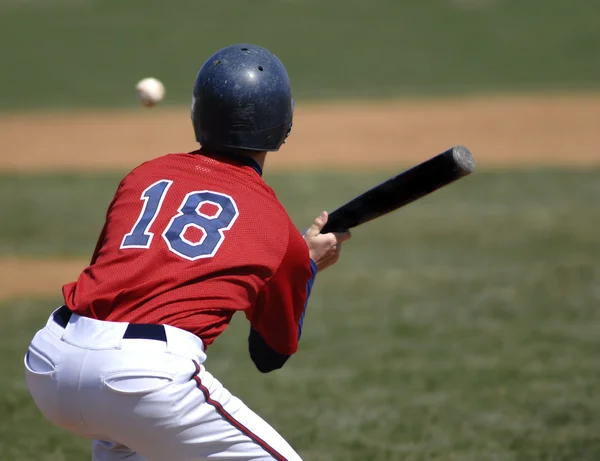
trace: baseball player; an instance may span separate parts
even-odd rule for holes
[[[237,311],[243,311],[250,324],[248,341],[250,357],[262,373],[278,369],[297,351],[306,307],[316,273],[337,262],[341,243],[351,238],[349,233],[319,234],[328,219],[326,211],[319,215],[304,234],[299,233],[273,192],[261,178],[266,152],[279,150],[292,128],[293,103],[288,75],[281,61],[266,49],[251,45],[234,45],[216,52],[200,69],[193,88],[192,119],[199,151],[169,154],[143,163],[123,178],[107,211],[106,219],[90,264],[75,281],[63,287],[64,305],[54,311],[31,343],[24,360],[28,387],[37,406],[48,420],[71,433],[92,439],[92,460],[97,461],[297,460],[301,459],[276,431],[222,386],[204,367],[207,352]]]

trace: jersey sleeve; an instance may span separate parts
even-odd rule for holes
[[[316,273],[316,265],[310,259],[308,249],[304,240],[291,223],[289,227],[290,233],[287,250],[276,272],[259,293],[254,304],[246,313],[251,325],[251,337],[257,335],[260,339],[253,343],[260,344],[262,350],[266,347],[279,355],[289,356],[296,352],[308,299]]]

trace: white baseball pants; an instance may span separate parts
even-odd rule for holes
[[[128,323],[100,321],[72,314],[65,325],[55,319],[56,310],[45,325],[34,337],[24,360],[28,388],[38,408],[49,421],[77,435],[92,439],[92,461],[198,461],[202,460],[237,461],[299,461],[300,457],[276,431],[229,392],[202,365],[206,358],[201,340],[193,334],[174,327],[164,326],[163,339],[143,339],[144,331],[128,335]]]

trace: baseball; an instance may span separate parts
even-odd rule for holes
[[[162,82],[156,78],[150,77],[141,80],[137,83],[136,88],[137,95],[141,102],[146,107],[152,107],[160,102],[164,98],[165,92],[165,88]]]

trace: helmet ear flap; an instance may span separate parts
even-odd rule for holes
[[[197,142],[200,142],[200,137],[199,139],[196,123],[196,116],[195,112],[196,104],[196,98],[193,94],[192,99],[190,111],[191,115],[191,119],[194,131],[195,137]]]
[[[291,118],[289,126],[284,139],[283,142],[283,144],[285,144],[291,132],[293,124],[293,118],[294,108],[295,102],[293,98],[291,101]]]
[[[284,141],[283,139],[283,144],[285,144],[291,132],[292,127],[293,123],[294,122],[290,122],[290,124],[285,136]]]

